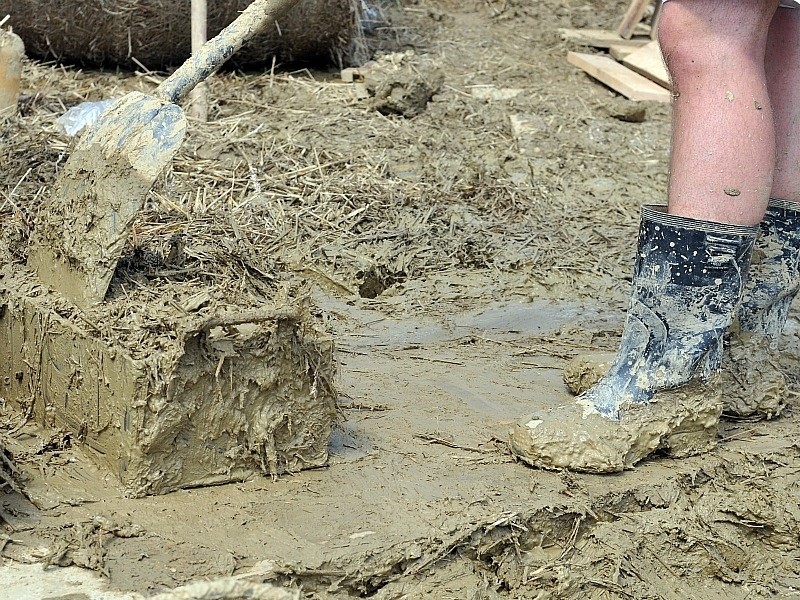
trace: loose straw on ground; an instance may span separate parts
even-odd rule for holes
[[[188,313],[212,313],[217,307],[242,312],[272,303],[281,288],[307,279],[351,297],[360,292],[361,282],[377,280],[382,287],[404,278],[408,282],[482,270],[511,278],[518,274],[571,297],[615,291],[628,266],[631,230],[635,230],[642,190],[612,189],[588,209],[557,165],[525,181],[513,181],[505,170],[484,164],[486,155],[505,157],[509,142],[504,119],[468,94],[452,94],[415,119],[390,118],[374,113],[357,100],[352,86],[337,81],[310,79],[306,74],[226,72],[209,79],[210,97],[225,99],[209,122],[192,127],[171,171],[160,178],[136,224],[104,309],[115,315],[114,336],[138,359],[150,356],[165,315],[162,304],[177,305]],[[145,77],[120,78],[115,72],[82,71],[28,61],[22,88],[29,98],[24,115],[0,126],[0,247],[6,243],[16,266],[26,263],[29,234],[70,143],[52,133],[52,122],[67,109],[63,103],[102,98],[111,90],[152,92],[155,82]],[[572,102],[571,109],[551,118],[570,124],[581,107],[570,89],[561,94],[548,82],[531,82],[531,107]],[[474,114],[492,115],[491,126],[442,127],[442,118]],[[580,164],[591,165],[600,159],[592,153],[597,142],[582,138]],[[456,301],[472,302],[460,287],[451,292]],[[486,47],[487,65],[497,56],[495,47]]]

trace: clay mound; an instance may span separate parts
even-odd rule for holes
[[[190,0],[53,0],[45,3],[34,0],[0,0],[0,14],[10,14],[13,30],[24,39],[29,56],[96,66],[121,65],[135,68],[137,61],[150,69],[160,69],[182,63],[191,54]],[[358,60],[363,38],[358,0],[303,0],[267,33],[256,38],[241,50],[232,61],[238,67],[270,65],[274,57],[281,62],[322,62],[340,65]],[[250,0],[210,0],[208,8],[209,37],[213,36],[235,19],[239,12],[250,4]]]

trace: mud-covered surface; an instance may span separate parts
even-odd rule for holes
[[[34,273],[19,267],[14,271],[4,270],[0,324],[0,377],[6,410],[51,429],[65,431],[133,497],[166,493],[181,488],[240,481],[255,474],[274,475],[323,466],[327,460],[327,448],[335,413],[333,346],[329,339],[320,339],[305,323],[308,314],[299,307],[265,307],[259,311],[225,314],[197,322],[194,327],[168,331],[174,337],[147,361],[133,360],[121,344],[101,338],[96,329],[87,329],[83,320],[60,317],[54,292],[43,292],[41,284],[30,285]]]
[[[190,122],[186,144],[149,197],[110,288],[110,333],[133,352],[154,353],[170,304],[196,301],[202,306],[254,308],[278,289],[302,281],[313,284],[313,312],[334,333],[339,352],[340,423],[333,435],[327,468],[287,476],[132,500],[85,458],[76,439],[24,425],[7,442],[30,497],[2,495],[3,556],[10,568],[35,562],[52,574],[68,564],[99,572],[113,590],[147,595],[203,578],[233,577],[298,589],[305,598],[718,598],[791,597],[800,587],[800,451],[796,424],[797,318],[792,314],[780,366],[789,369],[790,403],[780,418],[769,422],[724,421],[712,453],[680,460],[658,455],[619,475],[584,475],[534,470],[514,461],[507,447],[508,432],[522,417],[569,400],[561,371],[577,354],[613,350],[619,341],[640,205],[665,198],[669,108],[647,103],[643,120],[622,118],[637,109],[568,67],[557,27],[614,28],[628,2],[404,2],[392,10],[392,25],[371,42],[377,50],[413,53],[445,75],[442,85],[417,116],[383,115],[361,89],[327,73],[224,74],[212,80],[212,121],[203,126]],[[27,75],[22,118],[1,131],[0,219],[13,264],[24,264],[37,210],[69,146],[48,129],[65,105],[157,85],[160,75],[120,76],[38,68]],[[20,424],[18,414],[3,410],[10,429]]]

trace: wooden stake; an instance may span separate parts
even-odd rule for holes
[[[207,0],[192,0],[191,5],[191,29],[192,55],[196,54],[207,41]],[[208,118],[208,94],[206,82],[200,82],[191,93],[190,100],[189,115],[193,118],[201,121],[206,122]]]
[[[662,4],[661,0],[656,0],[655,8],[651,20],[651,39],[658,39],[658,34],[659,22],[661,14]]]
[[[13,33],[0,30],[0,118],[16,115],[17,111],[22,67],[22,59],[24,55],[24,45],[21,39]]]
[[[626,39],[630,39],[636,26],[640,23],[651,0],[632,0],[630,5],[617,31],[620,37]]]

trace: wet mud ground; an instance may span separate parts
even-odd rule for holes
[[[640,204],[665,198],[669,108],[647,104],[643,122],[638,106],[622,101],[567,66],[557,27],[613,28],[627,3],[546,2],[409,2],[391,8],[392,23],[373,44],[380,49],[433,56],[446,78],[423,113],[411,119],[378,114],[322,72],[279,77],[224,75],[215,79],[216,121],[198,129],[176,161],[173,184],[156,190],[145,220],[173,205],[189,233],[214,220],[213,198],[252,230],[253,214],[235,211],[259,189],[302,198],[282,207],[292,224],[254,252],[277,257],[270,265],[311,281],[317,314],[337,339],[340,420],[331,443],[329,467],[288,476],[133,500],[125,498],[108,475],[94,468],[66,436],[25,426],[9,442],[25,471],[30,502],[13,493],[1,496],[5,531],[0,539],[6,573],[32,562],[53,572],[74,564],[100,573],[111,590],[149,594],[202,578],[231,575],[298,588],[306,598],[459,598],[724,598],[791,597],[800,593],[800,456],[796,395],[783,418],[768,423],[724,422],[713,453],[679,461],[658,456],[619,476],[593,476],[535,471],[515,462],[505,446],[509,427],[532,409],[562,402],[567,391],[560,372],[569,359],[587,350],[613,350],[620,334]],[[6,149],[0,214],[11,253],[24,258],[23,238],[67,144],[47,130],[62,105],[93,98],[110,84],[122,89],[151,84],[145,79],[69,71],[57,78],[41,67],[28,85],[31,106],[9,138],[28,141]],[[783,345],[785,367],[797,374],[798,324],[794,312]],[[173,230],[141,232],[137,243],[157,257]],[[475,96],[475,86],[523,90],[511,100],[486,100]],[[511,136],[510,116],[523,115],[534,125],[526,138]],[[66,586],[49,597],[88,597],[84,587]],[[225,184],[206,183],[213,171],[223,173]],[[136,276],[146,298],[147,277]]]

